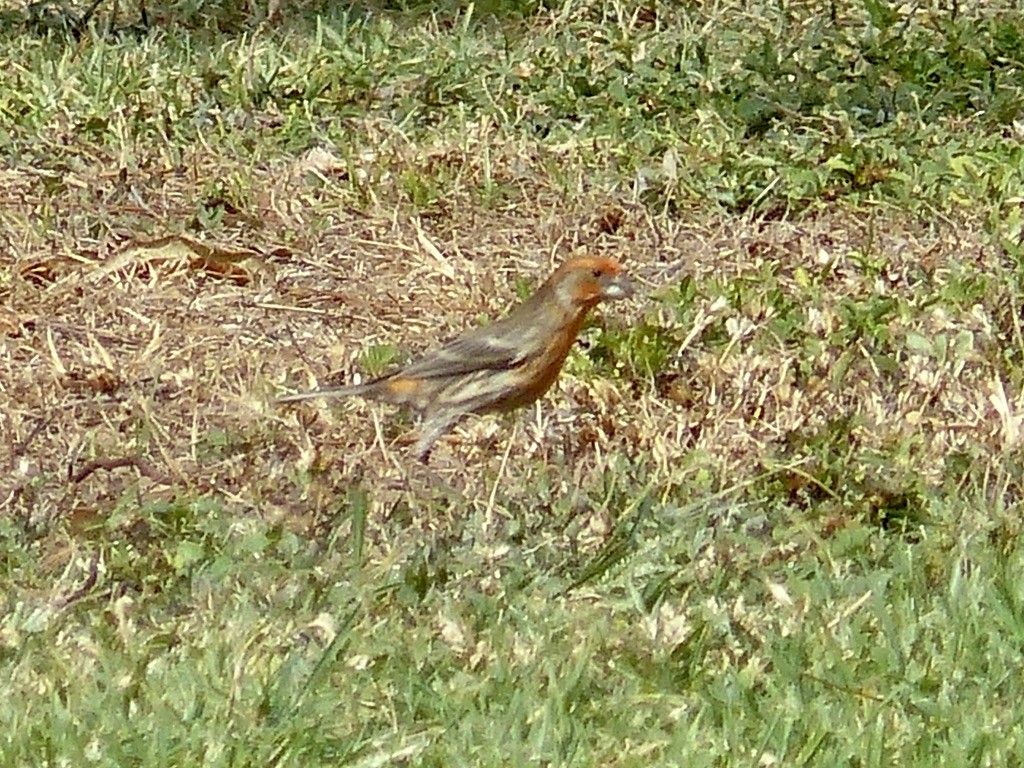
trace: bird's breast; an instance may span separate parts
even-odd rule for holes
[[[514,382],[507,397],[494,404],[492,410],[510,410],[533,403],[547,392],[558,377],[566,359],[578,335],[584,316],[580,314],[569,321],[555,332],[538,341],[539,348],[535,354],[528,357],[522,365],[511,372]]]

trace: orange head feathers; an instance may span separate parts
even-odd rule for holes
[[[566,262],[552,274],[541,290],[548,288],[554,292],[559,304],[567,310],[570,306],[587,311],[603,300],[615,300],[627,298],[633,295],[632,285],[617,262],[607,257],[579,257]]]

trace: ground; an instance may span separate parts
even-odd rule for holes
[[[799,4],[758,6],[594,3],[459,8],[172,5],[150,10],[149,29],[105,8],[76,28],[84,8],[5,9],[0,219],[0,492],[3,577],[0,664],[10,696],[0,706],[5,764],[450,765],[1010,764],[1021,752],[1020,454],[1024,342],[1020,327],[1023,69],[1019,11],[991,2],[973,10],[834,5],[831,17]],[[416,423],[390,407],[353,400],[274,405],[278,393],[378,374],[447,337],[509,310],[563,260],[586,251],[617,257],[642,290],[595,313],[555,388],[533,410],[466,420],[422,466],[411,458]]]

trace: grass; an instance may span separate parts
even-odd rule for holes
[[[878,3],[634,4],[597,2],[247,7],[181,3],[150,9],[150,29],[105,6],[77,29],[67,6],[0,7],[0,233],[0,464],[0,680],[3,765],[1008,765],[1021,759],[1021,387],[1022,20],[1012,3],[985,2],[968,9]],[[610,308],[589,324],[555,391],[536,412],[470,421],[438,445],[429,470],[409,461],[410,422],[374,405],[317,403],[286,411],[267,404],[280,389],[378,374],[448,334],[501,312],[567,255],[586,250],[618,255],[644,289],[644,299]]]

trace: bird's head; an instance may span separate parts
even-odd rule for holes
[[[549,284],[556,294],[561,305],[586,310],[605,300],[616,300],[628,298],[634,294],[633,285],[617,262],[607,257],[579,257],[571,260],[562,265],[549,279]]]

